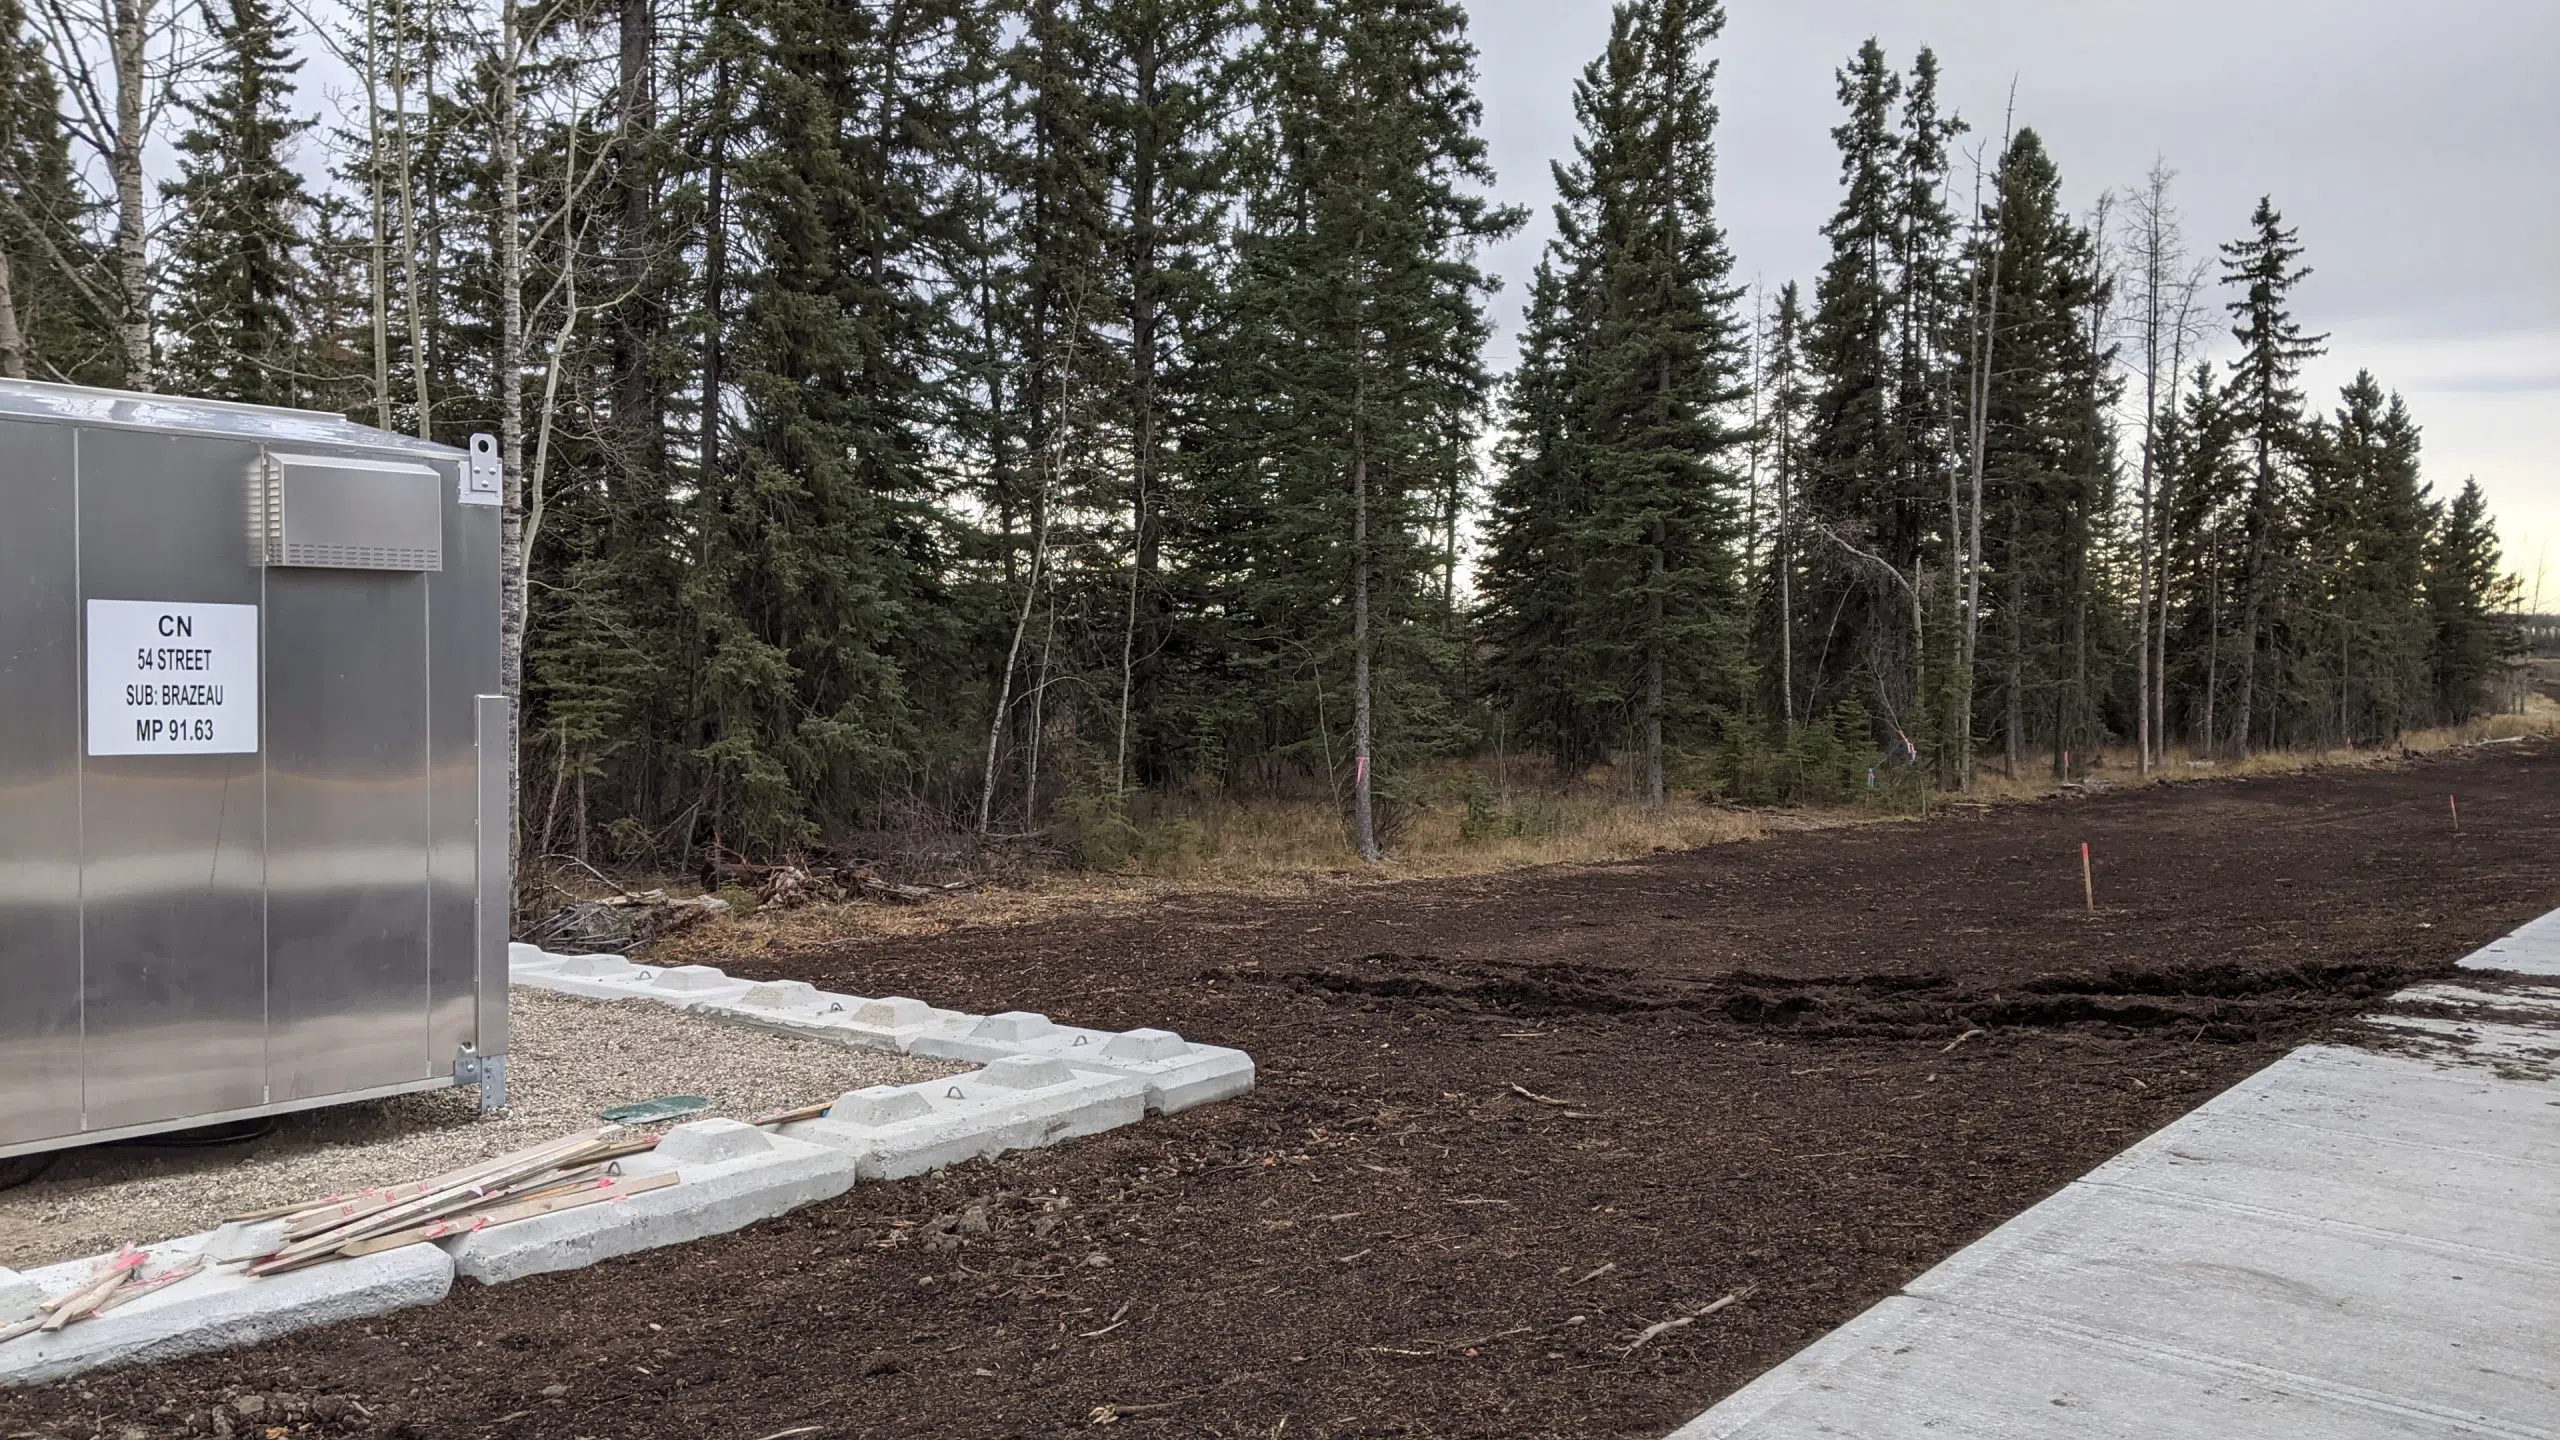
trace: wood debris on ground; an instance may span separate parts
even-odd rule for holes
[[[662,887],[639,891],[625,891],[603,897],[571,899],[526,929],[519,939],[545,948],[576,952],[633,950],[729,910],[727,902],[713,895],[672,896]]]
[[[588,1205],[616,1201],[679,1183],[677,1173],[624,1176],[618,1162],[656,1147],[658,1137],[607,1124],[406,1184],[344,1194],[229,1217],[228,1223],[282,1223],[282,1247],[245,1262],[244,1274],[261,1277],[422,1243]],[[205,1266],[204,1256],[189,1254],[164,1263],[129,1243],[108,1258],[99,1272],[70,1290],[40,1302],[40,1316],[0,1329],[0,1343],[31,1333],[56,1331],[198,1274]]]
[[[284,1221],[284,1247],[247,1265],[246,1274],[261,1276],[413,1244],[589,1204],[617,1200],[675,1183],[674,1173],[626,1178],[616,1161],[654,1148],[657,1138],[609,1124],[469,1165],[415,1184],[322,1199],[294,1209],[247,1218]]]
[[[917,904],[945,893],[968,887],[966,881],[936,886],[906,884],[885,879],[874,863],[807,860],[769,864],[730,860],[712,868],[717,881],[737,885],[753,894],[760,908],[790,909],[812,904],[867,900],[899,904]]]

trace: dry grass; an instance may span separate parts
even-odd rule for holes
[[[1608,863],[1656,853],[1755,840],[1779,832],[1887,822],[1897,818],[1851,808],[1748,810],[1681,800],[1655,811],[1633,796],[1623,777],[1599,770],[1569,789],[1518,790],[1506,812],[1516,823],[1470,832],[1460,786],[1466,771],[1456,765],[1419,779],[1429,803],[1411,817],[1384,863],[1360,865],[1336,808],[1323,800],[1194,799],[1165,804],[1148,822],[1159,843],[1121,872],[1046,872],[911,907],[847,904],[758,913],[749,906],[652,946],[648,959],[669,964],[810,948],[865,936],[915,935],[1022,924],[1074,913],[1121,911],[1178,895],[1219,894],[1293,898],[1327,887],[1497,873],[1553,864]],[[2245,775],[2289,774],[2324,767],[2379,764],[2399,757],[2398,748],[2271,751],[2209,765],[2179,752],[2150,777],[2137,777],[2130,749],[2107,751],[2095,773],[2098,786],[2162,784]],[[2535,693],[2522,712],[2405,736],[2405,748],[2422,753],[2529,735],[2560,734],[2560,704]],[[2052,779],[2040,759],[2016,780],[1985,770],[1966,804],[2032,803],[2074,787]]]

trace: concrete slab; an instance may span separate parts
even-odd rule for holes
[[[2355,1398],[2317,1392],[2290,1376],[2259,1373],[2192,1350],[2147,1349],[1999,1315],[1896,1296],[1862,1314],[1676,1432],[1672,1440],[2123,1440],[2440,1440],[2456,1434],[2517,1435],[2514,1430],[2465,1429],[2448,1417],[2411,1411],[2370,1390]]]
[[[2475,1060],[2544,1068],[2560,1066],[2560,1029],[2489,1022],[2400,1015],[2370,1017],[2364,1023],[2380,1031],[2425,1042],[2431,1051]]]
[[[2560,910],[2538,918],[2463,958],[2458,964],[2464,969],[2505,971],[2529,975],[2560,976]]]
[[[2309,1046],[2283,1058],[1946,1261],[1677,1432],[1677,1440],[1792,1440],[1939,1436],[2364,1437],[2465,1434],[2560,1440],[2560,1160],[2560,1083],[2520,1071],[2507,1053],[2560,1046],[2560,1020],[2504,991],[2429,986],[2398,999],[2453,1008],[2454,1018],[2376,1016],[2394,1034],[2442,1042],[2424,1054]]]
[[[1135,1123],[1145,1115],[1145,1083],[1131,1076],[1073,1066],[1054,1057],[1010,1056],[994,1061],[977,1073],[913,1085],[872,1087],[843,1095],[825,1118],[781,1127],[786,1137],[832,1147],[856,1156],[864,1179],[893,1179],[921,1174],[963,1161],[1042,1146]]]
[[[568,957],[544,951],[536,946],[522,942],[511,942],[508,948],[510,977],[557,970]]]
[[[298,1330],[440,1301],[449,1290],[455,1270],[451,1259],[433,1245],[420,1244],[268,1277],[249,1278],[233,1267],[211,1265],[188,1279],[143,1296],[106,1314],[74,1323],[57,1332],[39,1333],[0,1343],[0,1385],[34,1385],[91,1369],[161,1360],[254,1344]],[[98,1273],[98,1258],[49,1267],[29,1273],[46,1294],[59,1294]],[[150,1247],[153,1269],[195,1253],[208,1236],[192,1236]]]
[[[675,1172],[680,1183],[619,1200],[565,1210],[440,1241],[458,1273],[485,1284],[496,1284],[725,1233],[846,1192],[858,1179],[859,1157],[843,1150],[770,1134],[739,1121],[712,1118],[671,1128],[653,1153],[624,1162],[626,1175]]]

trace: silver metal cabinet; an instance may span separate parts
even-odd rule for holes
[[[477,436],[471,453],[376,431],[327,415],[0,380],[0,1156],[451,1084],[478,1086],[485,1105],[504,1103],[509,705],[499,695],[498,494],[491,447]]]

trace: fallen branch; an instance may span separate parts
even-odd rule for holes
[[[1968,1041],[1984,1034],[1979,1028],[1968,1030],[1943,1047],[1941,1053],[1950,1053],[1954,1050]]]
[[[1546,1096],[1532,1091],[1516,1083],[1511,1083],[1510,1089],[1522,1097],[1541,1104],[1561,1108],[1569,1108],[1576,1103]]]
[[[1727,1294],[1694,1311],[1676,1318],[1655,1323],[1638,1334],[1634,1341],[1621,1350],[1622,1355],[1631,1355],[1636,1350],[1661,1335],[1693,1324],[1698,1320],[1730,1306],[1747,1297],[1758,1288],[1755,1284]]]

